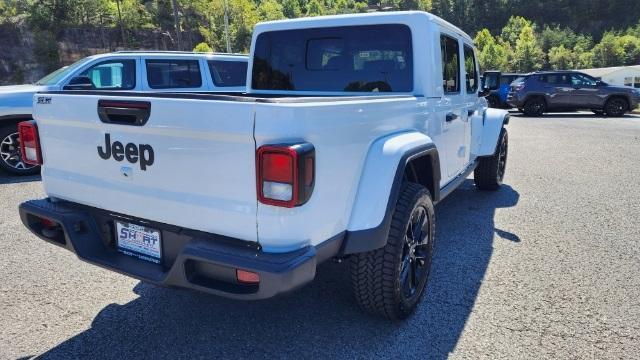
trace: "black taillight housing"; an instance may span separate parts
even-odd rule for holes
[[[265,145],[258,148],[256,155],[257,190],[258,200],[264,204],[291,208],[305,204],[310,199],[315,183],[315,149],[313,144],[306,143]]]

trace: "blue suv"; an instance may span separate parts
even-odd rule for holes
[[[616,117],[622,116],[627,112],[636,108],[640,101],[640,89],[635,89],[628,87],[610,85],[581,72],[573,71],[547,71],[527,74],[513,82],[510,87],[510,91],[507,100],[508,104],[524,112],[528,116],[540,116],[546,112],[552,111],[557,112],[583,110],[592,110],[595,114]]]
[[[522,74],[510,73],[501,73],[498,89],[491,91],[487,98],[488,103],[489,107],[506,109],[511,107],[507,102],[507,98],[510,91],[510,84],[518,78],[523,76]]]

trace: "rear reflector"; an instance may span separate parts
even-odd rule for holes
[[[237,281],[240,283],[249,284],[257,284],[260,282],[260,278],[258,273],[251,272],[245,270],[237,269],[236,272]]]
[[[42,165],[41,149],[40,146],[36,122],[32,120],[30,121],[26,121],[18,123],[18,130],[20,142],[20,149],[23,162],[32,165]]]
[[[257,151],[257,184],[258,200],[264,204],[285,207],[293,207],[301,205],[308,201],[313,191],[315,172],[315,150],[312,144],[306,143],[289,145],[267,145],[260,147]]]

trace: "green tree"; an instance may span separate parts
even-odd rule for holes
[[[476,37],[474,38],[474,42],[478,50],[478,51],[482,51],[488,44],[495,43],[495,40],[488,29],[484,28],[476,34]]]
[[[636,65],[640,64],[640,38],[632,35],[623,35],[616,38],[616,42],[621,49],[622,47],[622,54],[621,65]]]
[[[282,3],[282,11],[284,15],[288,18],[296,18],[302,16],[302,12],[299,1],[297,0],[283,0]]]
[[[307,16],[317,16],[324,15],[324,6],[317,0],[311,0],[307,5],[306,17]]]
[[[623,61],[624,55],[624,50],[621,45],[617,40],[616,34],[612,32],[606,32],[602,39],[592,50],[594,55],[593,62],[596,67],[606,67],[620,65]]]
[[[517,42],[525,28],[531,28],[532,32],[534,31],[534,26],[530,20],[528,20],[521,16],[511,16],[502,30],[501,36],[510,46],[515,47]]]
[[[194,52],[203,53],[209,53],[213,52],[213,50],[207,43],[203,42],[201,42],[196,45],[193,50]]]
[[[526,24],[522,29],[515,45],[512,62],[514,69],[520,72],[528,72],[538,70],[542,68],[544,64],[544,55],[536,39],[533,27]]]
[[[478,60],[482,70],[496,70],[507,71],[509,70],[508,63],[508,51],[502,44],[498,43],[488,30],[484,29],[478,33],[475,39],[478,50]]]
[[[549,50],[548,55],[548,61],[551,68],[555,70],[560,70],[573,69],[575,66],[575,60],[574,53],[570,49],[566,49],[563,44],[559,46],[553,47]]]
[[[265,0],[260,3],[258,8],[259,16],[262,21],[268,21],[284,19],[286,17],[283,13],[283,8],[281,4],[275,0]]]

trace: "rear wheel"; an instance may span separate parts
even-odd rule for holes
[[[358,304],[363,310],[394,320],[405,318],[414,311],[422,296],[429,276],[434,247],[435,221],[434,207],[428,190],[423,186],[413,183],[404,183],[400,196],[396,204],[386,245],[382,248],[364,253],[354,254],[350,259],[350,269],[353,290]]]
[[[17,175],[30,175],[38,173],[40,167],[28,164],[27,164],[22,161],[22,156],[20,150],[20,143],[16,124],[12,124],[0,128],[0,167],[7,172]]]
[[[542,116],[546,109],[546,105],[545,100],[539,97],[535,97],[526,101],[525,105],[523,109],[525,115],[535,117]]]
[[[624,115],[627,111],[629,106],[625,99],[618,97],[610,99],[606,102],[604,109],[607,116],[620,117]]]
[[[479,162],[474,172],[474,180],[476,187],[480,190],[493,191],[498,190],[502,184],[506,168],[508,153],[508,135],[507,130],[503,128],[498,141],[498,145],[493,156],[479,158]]]

